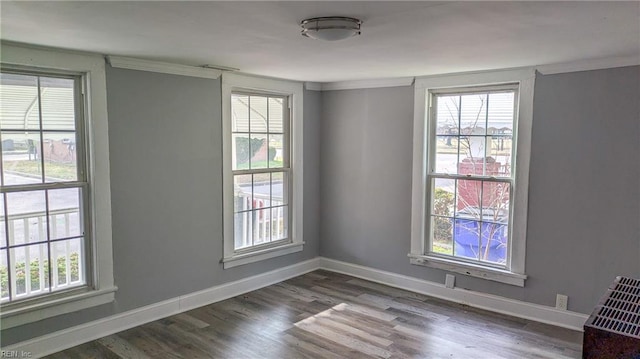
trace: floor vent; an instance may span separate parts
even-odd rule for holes
[[[596,307],[584,326],[583,358],[623,358],[640,359],[640,280],[618,276],[609,288],[604,296]]]

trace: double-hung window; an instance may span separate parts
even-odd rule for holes
[[[225,256],[223,260],[226,268],[301,250],[301,179],[301,123],[301,85],[281,81],[257,79],[236,75],[223,75],[223,98],[225,173],[224,177],[225,217]]]
[[[73,54],[3,44],[0,74],[0,203],[0,282],[1,326],[7,328],[109,302],[114,300],[113,265],[111,242],[111,220],[104,60],[101,56]]]
[[[0,260],[1,290],[0,299],[4,302],[15,302],[28,298],[87,285],[88,278],[87,233],[85,229],[89,220],[87,191],[88,187],[85,159],[80,77],[3,70],[0,76],[0,139],[2,143],[0,215]]]
[[[422,137],[418,139],[422,155],[414,165],[420,167],[419,177],[414,171],[414,195],[422,200],[416,205],[414,199],[414,228],[411,257],[413,263],[424,264],[518,285],[524,285],[524,229],[526,225],[526,179],[522,178],[528,170],[528,147],[530,132],[530,113],[525,113],[530,107],[531,92],[530,83],[532,74],[525,71],[526,77],[498,75],[506,81],[474,81],[472,77],[461,79],[426,79],[417,82],[416,100],[420,109],[415,123]]]
[[[289,209],[288,202],[290,185],[289,180],[291,170],[289,158],[289,108],[287,96],[269,95],[255,93],[233,92],[231,101],[232,123],[232,154],[231,158],[233,173],[234,209],[234,250],[239,252],[264,246],[277,245],[280,241],[288,241]]]

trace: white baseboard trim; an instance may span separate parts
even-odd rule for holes
[[[558,310],[552,307],[524,302],[507,298],[459,288],[450,289],[439,283],[424,280],[363,266],[321,257],[319,266],[323,269],[348,275],[383,284],[470,306],[477,308],[543,323],[579,331],[583,331],[583,326],[589,315],[570,311]]]
[[[2,351],[30,352],[33,359],[48,355],[94,340],[153,321],[233,297],[319,269],[320,257],[312,259],[265,273],[235,281],[160,302],[70,328],[32,339],[2,348]]]

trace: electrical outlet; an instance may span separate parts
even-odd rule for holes
[[[560,294],[557,294],[556,301],[556,309],[565,310],[567,310],[568,306],[568,296]]]
[[[446,274],[445,285],[446,288],[453,289],[455,285],[455,276],[450,274]]]

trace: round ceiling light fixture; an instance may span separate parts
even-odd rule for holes
[[[362,21],[356,18],[333,16],[328,17],[318,17],[306,19],[301,21],[300,25],[302,28],[301,35],[314,39],[329,41],[336,41],[341,40],[361,34],[361,27]]]

